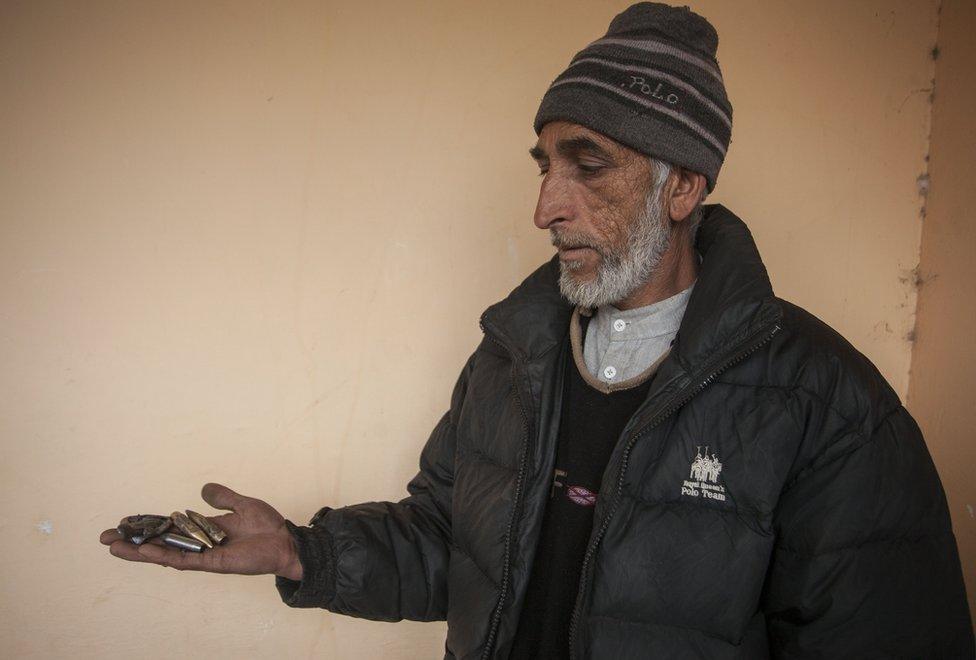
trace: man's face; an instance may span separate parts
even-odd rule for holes
[[[617,303],[632,293],[652,276],[669,244],[671,220],[662,212],[660,189],[662,181],[647,157],[596,132],[576,124],[560,121],[546,124],[530,154],[537,162],[544,177],[534,218],[537,227],[550,230],[552,243],[559,249],[561,292],[571,303],[591,307]]]

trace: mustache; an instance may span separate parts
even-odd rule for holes
[[[552,245],[560,249],[589,248],[593,249],[602,254],[601,249],[592,238],[583,233],[573,232],[564,232],[560,233],[553,229],[550,229],[550,240]]]

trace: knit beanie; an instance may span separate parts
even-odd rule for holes
[[[550,121],[565,120],[582,125],[645,154],[705,175],[709,193],[713,190],[730,141],[732,112],[716,57],[718,38],[716,31],[706,19],[685,7],[675,7],[653,2],[640,2],[629,7],[613,19],[605,36],[591,43],[574,57],[566,70],[554,80],[544,96],[534,122],[536,135]]]

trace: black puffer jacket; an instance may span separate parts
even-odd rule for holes
[[[775,297],[748,228],[722,206],[707,206],[696,245],[704,260],[671,354],[660,366],[645,401],[627,425],[605,471],[573,620],[570,647],[575,658],[964,658],[973,658],[973,637],[957,551],[942,487],[917,425],[875,367],[830,327],[795,305]],[[419,474],[408,484],[409,497],[397,503],[375,502],[319,511],[310,527],[292,527],[306,574],[301,584],[278,579],[281,596],[292,606],[319,606],[338,613],[379,620],[448,620],[446,658],[506,658],[513,640],[553,472],[570,307],[559,295],[555,257],[481,317],[485,338],[464,367],[446,412],[422,451]]]

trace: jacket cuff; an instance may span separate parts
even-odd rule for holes
[[[324,607],[334,597],[335,581],[335,566],[331,535],[324,529],[314,526],[314,518],[313,525],[308,527],[297,526],[286,519],[285,524],[295,541],[299,558],[303,571],[302,581],[296,581],[276,575],[276,586],[284,603],[291,607]]]

